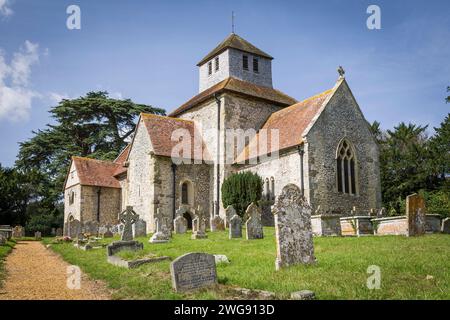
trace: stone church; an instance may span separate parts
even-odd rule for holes
[[[154,220],[158,207],[168,224],[174,218],[177,209],[181,208],[189,222],[199,207],[207,215],[226,215],[221,200],[221,182],[233,172],[251,171],[258,173],[264,180],[264,197],[266,205],[266,221],[270,222],[270,205],[286,183],[297,184],[314,211],[349,215],[354,206],[360,214],[381,207],[381,195],[378,146],[341,70],[339,79],[332,88],[300,102],[272,87],[272,57],[233,32],[197,64],[199,73],[199,93],[166,116],[143,114],[139,117],[133,139],[114,161],[110,162],[73,156],[64,186],[65,226],[67,235],[71,223],[83,224],[93,222],[103,225],[117,224],[118,213],[130,204],[145,222],[149,233],[155,230]],[[174,150],[187,135],[192,141],[180,156],[174,155]]]

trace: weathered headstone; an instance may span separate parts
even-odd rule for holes
[[[276,242],[277,246],[276,271],[283,267],[298,264],[311,264],[315,262],[311,221],[311,208],[303,197],[299,187],[293,184],[288,184],[282,189],[282,193],[278,198],[274,210],[275,220]]]
[[[206,229],[206,220],[204,212],[202,207],[199,205],[197,209],[195,217],[192,221],[192,229],[193,233],[192,234],[191,239],[203,239],[207,238]]]
[[[443,219],[441,228],[441,232],[446,234],[450,234],[450,219],[448,216],[447,218]]]
[[[236,238],[241,238],[242,236],[242,220],[240,216],[236,214],[230,219],[229,234],[229,239]]]
[[[170,237],[170,230],[169,230],[164,222],[164,219],[161,213],[159,208],[157,208],[156,217],[155,219],[156,231],[149,240],[150,243],[164,243],[169,241]]]
[[[229,205],[225,210],[225,227],[227,227],[229,228],[230,221],[233,216],[236,215],[236,211],[232,205]]]
[[[41,232],[37,231],[36,233],[35,231],[35,240],[41,240]]]
[[[134,237],[146,237],[147,235],[146,230],[147,226],[146,222],[142,219],[138,219],[134,225],[133,224],[134,233]]]
[[[217,284],[217,277],[215,259],[213,255],[204,253],[187,253],[187,254],[180,256],[171,263],[170,268],[172,280],[172,285],[175,291],[179,292],[183,292],[211,286]]]
[[[13,229],[12,233],[12,237],[15,238],[21,238],[25,236],[25,231],[23,227],[21,226],[15,226]]]
[[[99,223],[96,221],[88,221],[83,224],[83,229],[82,227],[83,232],[90,235],[97,236],[99,231],[98,232],[99,227]]]
[[[68,226],[68,236],[72,238],[74,238],[78,236],[78,235],[81,231],[81,224],[79,220],[73,219],[75,220],[69,221]]]
[[[406,197],[406,212],[408,223],[408,236],[417,236],[424,235],[426,230],[426,214],[425,201],[423,197],[418,194],[413,194]]]
[[[56,236],[59,237],[63,236],[63,229],[59,227],[59,228],[56,229]]]
[[[52,236],[56,236],[56,228],[51,228],[51,234]]]
[[[212,232],[217,231],[221,231],[225,230],[225,227],[223,219],[220,216],[216,215],[210,219],[210,229]]]
[[[177,234],[183,234],[187,232],[187,228],[188,226],[187,221],[188,220],[181,215],[178,215],[174,220],[174,233]]]
[[[259,207],[254,203],[253,203],[248,206],[248,207],[246,211],[246,215],[248,219],[245,224],[246,226],[246,238],[247,240],[254,239],[261,239],[264,237],[263,234],[263,228],[261,218],[261,208]]]

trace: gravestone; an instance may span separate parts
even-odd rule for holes
[[[274,207],[277,255],[275,264],[277,271],[282,267],[298,264],[311,264],[315,262],[311,221],[311,208],[303,197],[299,187],[293,184],[288,184],[282,189],[282,193],[278,198]]]
[[[170,267],[173,289],[178,292],[183,292],[197,289],[212,286],[217,284],[217,277],[215,259],[213,255],[204,253],[187,253],[177,258],[171,263]]]
[[[383,206],[377,213],[377,218],[381,218],[386,216],[386,210]]]
[[[423,197],[418,194],[413,194],[406,197],[406,213],[408,224],[408,236],[417,236],[424,235],[426,230],[426,214],[425,201]]]
[[[41,232],[37,231],[36,233],[35,231],[35,240],[41,240]]]
[[[246,238],[247,240],[254,239],[262,239],[263,237],[263,228],[261,218],[261,210],[255,203],[251,203],[248,207],[246,211],[246,216],[249,217],[245,224],[246,226]]]
[[[15,238],[21,238],[25,236],[25,231],[23,227],[21,226],[15,226],[13,229],[12,233],[12,237]]]
[[[81,224],[79,220],[73,219],[75,220],[69,221],[68,236],[72,238],[74,238],[78,236],[78,235],[81,231]]]
[[[52,236],[56,236],[56,228],[51,228],[51,234]]]
[[[150,243],[164,243],[169,241],[170,237],[170,230],[169,230],[164,222],[164,218],[163,218],[159,208],[157,208],[156,211],[155,226],[156,224],[156,231],[149,240]]]
[[[229,234],[229,239],[236,238],[241,238],[242,236],[242,220],[240,216],[236,214],[230,219]]]
[[[107,246],[107,250],[108,256],[112,256],[116,253],[123,250],[128,250],[135,251],[143,249],[143,244],[138,241],[134,241],[133,238],[132,225],[139,219],[139,215],[135,213],[132,206],[127,206],[125,210],[119,214],[119,220],[123,225],[123,230],[120,241],[116,241]]]
[[[210,229],[212,232],[217,231],[221,231],[225,230],[225,227],[223,219],[220,216],[216,215],[210,219]]]
[[[450,219],[448,216],[447,218],[443,219],[441,228],[441,232],[446,234],[450,234]]]
[[[140,219],[139,218],[133,226],[134,232],[134,237],[145,237],[147,236],[146,229],[146,223],[144,220]]]
[[[174,220],[174,230],[175,234],[183,234],[187,232],[187,228],[188,224],[187,223],[187,219],[182,216],[183,215],[178,215]]]
[[[59,227],[59,228],[56,229],[56,236],[59,237],[63,236],[63,229]]]
[[[1,233],[0,234],[0,245],[5,245],[7,240],[5,236]]]
[[[206,219],[204,213],[203,208],[199,205],[196,212],[196,215],[192,222],[192,228],[193,233],[192,234],[191,239],[203,239],[207,238],[206,229]]]
[[[229,205],[225,210],[225,227],[227,227],[229,228],[231,218],[235,215],[236,215],[236,211],[232,205]]]
[[[99,230],[98,232],[99,227],[99,223],[96,221],[88,221],[86,222],[85,222],[83,227],[84,233],[95,236],[98,236]]]

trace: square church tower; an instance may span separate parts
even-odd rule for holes
[[[272,88],[272,78],[271,65],[272,57],[236,34],[231,33],[228,37],[207,55],[196,65],[199,67],[199,93],[230,77],[235,78],[262,86]]]

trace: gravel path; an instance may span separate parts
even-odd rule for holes
[[[16,245],[11,254],[6,258],[5,267],[7,273],[7,277],[2,288],[0,288],[0,300],[16,299],[23,300],[51,300],[55,299],[62,300],[99,300],[110,299],[110,296],[104,284],[99,281],[95,281],[89,280],[87,276],[83,274],[81,278],[81,289],[77,290],[72,290],[67,287],[67,281],[68,277],[67,272],[68,263],[50,249],[46,249],[44,245],[37,241],[20,241]]]

